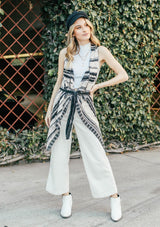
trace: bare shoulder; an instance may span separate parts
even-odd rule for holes
[[[99,56],[99,60],[100,68],[102,66],[104,62],[107,62],[105,61],[111,57],[111,54],[108,48],[104,46],[99,46],[98,49]]]
[[[59,54],[61,57],[65,57],[65,55],[67,51],[67,47],[66,47],[62,49],[61,50]]]
[[[99,53],[101,56],[105,56],[109,54],[110,54],[110,52],[108,48],[104,46],[99,46],[98,49]]]
[[[60,50],[59,55],[59,64],[63,66],[64,65],[65,57],[66,52],[67,48],[64,48]]]

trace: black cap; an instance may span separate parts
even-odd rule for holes
[[[70,15],[68,17],[66,23],[67,28],[69,31],[69,28],[77,19],[82,18],[87,18],[88,20],[88,18],[87,14],[83,11],[75,11]]]

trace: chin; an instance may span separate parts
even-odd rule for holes
[[[83,37],[81,40],[85,41],[90,39],[90,36],[86,37]]]

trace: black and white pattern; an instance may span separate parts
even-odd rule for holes
[[[52,146],[58,137],[59,137],[61,125],[61,121],[64,115],[67,111],[70,106],[72,97],[72,94],[59,89],[57,93],[54,101],[52,113],[51,117],[51,121],[48,133],[46,150],[50,150]],[[76,109],[78,113],[78,114],[82,121],[94,134],[99,140],[101,143],[103,147],[104,145],[95,110],[93,102],[90,96],[91,95],[78,95],[77,98]],[[97,80],[99,72],[99,63],[98,48],[95,44],[91,44],[91,51],[89,65],[89,70],[85,72],[85,73],[82,79],[79,87],[78,90],[83,92],[90,91],[92,87],[93,87]],[[67,66],[68,61],[66,58],[64,64],[63,77],[61,87],[62,89],[73,90],[74,92],[74,72],[72,68],[72,63],[68,69]]]

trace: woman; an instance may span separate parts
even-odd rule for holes
[[[106,155],[102,137],[95,111],[93,101],[93,95],[95,91],[101,88],[114,85],[128,80],[128,75],[121,65],[117,62],[108,49],[100,44],[99,40],[95,37],[92,23],[88,19],[87,14],[83,11],[75,11],[67,18],[68,38],[68,43],[67,47],[61,50],[59,55],[58,70],[58,77],[51,98],[48,108],[45,120],[48,127],[49,127],[47,143],[47,150],[51,150],[50,166],[46,189],[50,193],[56,195],[62,195],[62,206],[60,214],[63,218],[71,217],[72,201],[72,195],[69,191],[69,161],[71,141],[71,133],[73,125],[74,125],[79,142],[81,152],[84,165],[93,198],[97,198],[110,197],[111,213],[111,218],[114,222],[120,220],[122,216],[120,198],[110,164]],[[102,83],[95,84],[99,73],[100,68],[105,62],[112,68],[117,75],[113,78]]]

